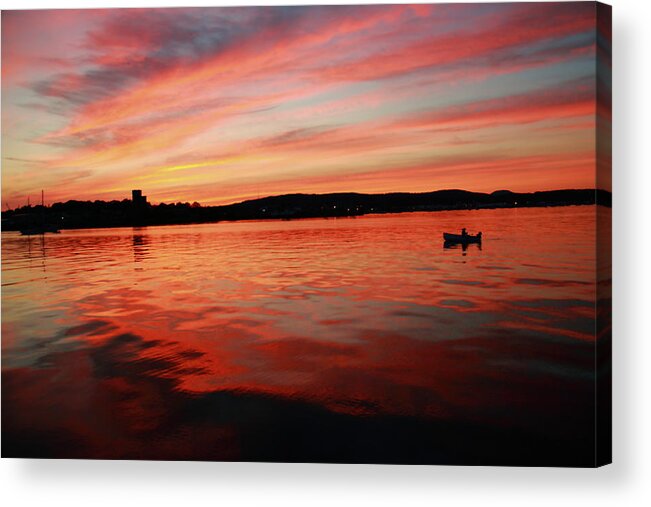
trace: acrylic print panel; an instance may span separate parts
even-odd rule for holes
[[[610,7],[592,2],[8,11],[2,12],[2,456],[7,457],[556,466],[594,467],[610,462]]]

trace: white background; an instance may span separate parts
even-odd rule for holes
[[[436,504],[460,506],[626,506],[651,505],[651,348],[649,340],[649,268],[651,225],[648,220],[651,197],[650,159],[651,135],[648,125],[650,115],[651,3],[643,0],[613,0],[614,91],[614,211],[614,464],[600,469],[536,469],[480,467],[402,466],[154,462],[126,462],[55,460],[0,460],[0,499],[4,505],[84,506],[179,505],[217,504],[226,505],[323,505],[354,504],[395,505]],[[279,4],[272,1],[166,0],[86,0],[12,1],[0,0],[0,8],[111,7],[200,5]],[[316,3],[286,0],[282,4]],[[327,0],[320,3],[354,3]]]

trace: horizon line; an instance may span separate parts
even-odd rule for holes
[[[253,202],[269,198],[289,196],[320,196],[353,194],[353,195],[376,196],[397,194],[410,195],[428,194],[439,192],[450,192],[455,191],[476,194],[490,195],[500,192],[506,192],[514,194],[532,194],[546,192],[573,191],[602,191],[612,194],[611,190],[595,187],[585,187],[581,188],[562,188],[543,190],[536,190],[524,192],[513,191],[505,188],[501,188],[488,192],[476,191],[459,188],[440,188],[435,190],[411,192],[407,191],[377,192],[366,192],[346,191],[321,193],[307,192],[295,192],[280,194],[274,194],[230,202],[225,204],[205,205],[197,201],[172,201],[168,204],[192,204],[196,202],[202,207],[221,207]],[[82,202],[122,202],[126,200],[130,201],[134,200],[125,197],[124,199],[69,199],[65,201],[56,201],[49,204],[29,204],[29,199],[27,204],[11,208],[8,207],[9,202],[5,201],[5,209],[0,210],[3,212],[16,210],[27,207],[37,207],[39,206],[50,207],[55,204],[64,204],[71,201]],[[160,201],[156,203],[151,202],[146,203],[155,206],[168,203]]]

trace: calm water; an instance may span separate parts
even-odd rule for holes
[[[595,206],[399,214],[352,218],[226,223],[148,228],[67,231],[43,237],[23,237],[13,232],[2,233],[2,401],[3,455],[116,458],[529,464],[579,464],[592,461],[595,303]],[[442,233],[465,227],[484,233],[484,247],[443,248]]]

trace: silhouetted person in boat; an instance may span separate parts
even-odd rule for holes
[[[462,233],[460,234],[464,237],[468,235],[467,234],[466,228],[462,228]]]
[[[482,233],[481,231],[477,233],[477,237],[479,240],[480,242],[482,238]]]

